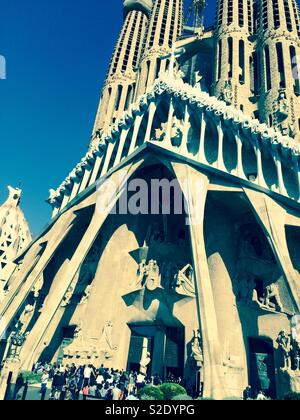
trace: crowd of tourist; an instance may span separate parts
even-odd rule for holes
[[[77,367],[74,364],[65,366],[53,364],[55,365],[37,363],[33,368],[33,373],[40,377],[41,385],[41,398],[45,399],[47,395],[47,390],[51,387],[50,400],[75,400],[93,398],[117,401],[138,399],[138,391],[146,385],[153,385],[157,386],[163,383],[161,377],[157,374],[151,378],[137,372],[128,372],[112,369],[105,368],[103,365],[99,368],[89,365]],[[176,378],[170,373],[166,382],[181,384],[181,378]],[[22,383],[22,376],[19,380],[20,386]]]

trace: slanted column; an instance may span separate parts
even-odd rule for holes
[[[273,150],[271,154],[275,162],[277,173],[278,182],[278,186],[280,194],[285,195],[287,195],[287,192],[285,188],[283,176],[282,167],[282,161],[280,156],[278,150]]]
[[[73,178],[73,186],[70,197],[69,201],[71,202],[77,195],[80,187],[81,181],[80,183],[80,178],[77,176]]]
[[[32,366],[36,353],[41,347],[43,338],[47,331],[52,320],[60,306],[64,297],[71,285],[76,275],[97,237],[100,230],[122,193],[124,185],[132,175],[139,167],[142,161],[133,164],[127,165],[127,167],[111,175],[111,180],[116,186],[115,190],[107,189],[106,183],[103,183],[94,197],[95,203],[101,196],[104,200],[103,209],[99,209],[95,210],[94,214],[80,241],[80,242],[70,260],[64,262],[56,274],[51,287],[55,289],[55,293],[49,293],[47,300],[45,302],[44,310],[31,331],[20,353],[20,368],[26,370]]]
[[[70,200],[71,191],[66,187],[63,192],[63,198],[60,210],[62,210],[66,207]]]
[[[83,177],[80,187],[79,192],[79,194],[85,190],[88,184],[88,182],[91,176],[91,172],[92,168],[90,164],[88,163],[86,163]]]
[[[94,161],[94,166],[93,168],[91,177],[89,182],[89,186],[93,185],[97,179],[100,167],[105,155],[103,151],[101,151],[96,157]]]
[[[155,102],[151,102],[149,108],[149,114],[148,119],[147,128],[145,136],[144,142],[149,142],[151,139],[151,134],[153,122],[154,117],[157,107],[156,103]]]
[[[243,168],[243,159],[242,154],[243,142],[240,135],[238,129],[234,130],[234,133],[237,146],[237,164],[236,173],[238,177],[245,179],[245,176]]]
[[[224,367],[222,363],[222,351],[220,344],[218,326],[214,296],[208,265],[207,258],[204,234],[204,219],[207,194],[209,186],[209,180],[207,176],[187,165],[182,163],[173,163],[173,167],[177,178],[185,197],[187,205],[187,222],[189,225],[195,277],[196,298],[198,313],[199,324],[202,336],[203,343],[204,363],[204,397],[211,397],[222,400],[230,390],[226,390],[224,382]]]
[[[117,155],[114,164],[114,166],[116,166],[120,163],[122,156],[122,154],[125,144],[129,131],[129,129],[123,129],[121,134],[120,139]]]
[[[218,123],[218,128],[217,126],[218,132],[218,157],[217,166],[219,170],[226,170],[224,162],[223,153],[224,131],[223,133],[222,123],[221,118]]]
[[[116,145],[115,142],[109,142],[106,152],[106,153],[103,158],[105,159],[104,162],[104,164],[101,173],[100,178],[105,175],[108,171],[109,167],[109,165],[112,155],[114,149]]]
[[[188,139],[190,128],[190,114],[188,105],[186,103],[185,107],[184,120],[183,131],[182,142],[180,151],[184,154],[187,155],[189,154],[188,145]]]
[[[199,161],[202,163],[207,163],[207,161],[205,155],[205,140],[207,125],[207,118],[205,112],[203,111],[201,115],[201,125],[200,140],[200,144],[198,157],[198,161]]]
[[[60,206],[55,206],[53,209],[52,214],[52,218],[56,217],[56,216],[59,212],[60,210]]]
[[[139,132],[140,128],[144,115],[144,114],[137,116],[134,123],[134,129],[130,147],[128,155],[130,155],[135,151],[138,137]]]
[[[163,143],[165,143],[164,145],[168,148],[172,148],[171,140],[172,132],[173,121],[174,113],[174,109],[173,100],[171,97],[170,102],[168,118],[166,134],[165,138]]]
[[[262,152],[260,146],[258,138],[255,143],[255,151],[257,163],[257,173],[258,171],[257,180],[258,185],[259,185],[265,188],[268,185],[266,185],[263,173],[262,160]]]

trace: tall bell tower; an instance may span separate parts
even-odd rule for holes
[[[150,20],[144,48],[142,60],[139,73],[137,96],[144,94],[148,87],[153,85],[161,70],[164,70],[168,64],[167,60],[161,61],[161,57],[169,54],[173,46],[177,39],[181,34],[183,26],[183,0],[155,0]]]
[[[136,88],[137,70],[140,60],[149,17],[152,7],[152,0],[124,0],[124,22],[120,36],[111,60],[106,80],[103,89],[100,103],[96,118],[93,134],[95,136],[97,132],[106,130],[112,122],[126,110],[132,102]]]
[[[249,99],[254,95],[251,89],[252,85],[251,72],[252,63],[253,45],[250,40],[253,33],[253,2],[249,0],[218,0],[217,7],[217,19],[214,37],[215,41],[215,56],[214,85],[213,94],[217,97],[224,100],[228,105],[231,105],[251,115],[256,107]]]
[[[261,86],[260,93],[260,118],[269,125],[272,126],[283,135],[289,135],[293,137],[299,137],[300,131],[300,86],[299,82],[300,72],[299,62],[300,52],[300,28],[299,13],[296,0],[261,0],[258,4],[258,12],[259,20],[257,49],[260,59],[261,76],[260,79]]]

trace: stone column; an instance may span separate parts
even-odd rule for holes
[[[219,170],[226,171],[227,173],[227,171],[224,164],[223,151],[224,132],[223,131],[221,120],[219,120],[218,125],[218,158],[217,165]]]
[[[87,165],[85,169],[82,181],[80,186],[79,193],[79,194],[85,190],[88,184],[89,178],[90,180],[91,173],[91,169],[92,169],[90,165]]]
[[[242,153],[243,143],[238,131],[236,129],[234,133],[237,146],[237,168],[236,172],[237,176],[243,179],[245,179],[246,178],[244,173],[243,166],[243,162]]]
[[[117,155],[114,164],[114,166],[116,166],[120,163],[122,156],[122,154],[125,144],[129,131],[129,129],[123,129],[121,134],[120,139]]]
[[[192,249],[194,263],[196,284],[196,295],[200,328],[203,340],[204,364],[204,397],[212,397],[216,399],[221,399],[226,396],[226,391],[224,385],[224,378],[221,353],[217,320],[212,287],[207,261],[204,233],[204,216],[209,180],[206,175],[201,173],[185,164],[177,163],[173,163],[173,167],[177,178],[180,184],[187,203],[188,216],[187,220],[189,224]]]
[[[280,157],[278,151],[274,151],[272,154],[273,159],[274,157],[277,172],[278,184],[278,186],[280,194],[285,195],[287,195],[287,193],[284,182],[283,177],[282,166],[282,162]]]
[[[264,177],[262,165],[262,154],[260,146],[257,139],[257,141],[255,145],[255,150],[257,162],[257,171],[258,169],[257,183],[262,187],[267,188],[267,186]]]
[[[135,125],[131,142],[128,155],[130,155],[135,151],[136,147],[137,140],[140,128],[144,115],[143,113],[142,115],[138,115],[135,120],[134,125]]]
[[[190,127],[190,115],[188,107],[188,105],[185,105],[184,121],[183,132],[182,142],[180,151],[185,155],[189,155],[188,146],[188,138]]]
[[[97,155],[95,161],[94,160],[94,165],[92,170],[92,174],[88,185],[90,186],[94,184],[97,179],[99,170],[103,160],[105,156],[104,152],[101,151],[99,155]]]
[[[174,111],[173,99],[171,97],[170,102],[168,118],[166,133],[166,136],[164,142],[163,142],[165,147],[169,149],[172,149],[171,138],[173,121]]]
[[[202,163],[207,163],[207,161],[205,155],[205,138],[207,122],[206,120],[206,116],[204,112],[204,110],[201,115],[201,124],[200,143],[198,158],[198,162],[199,161]]]
[[[151,139],[151,134],[153,121],[156,110],[157,107],[155,102],[151,102],[149,106],[149,114],[148,119],[147,128],[144,141],[145,143],[150,141]]]
[[[102,178],[108,171],[111,158],[115,146],[116,146],[115,142],[110,142],[107,147],[106,153],[103,158],[104,158],[104,164],[101,173],[100,178]]]

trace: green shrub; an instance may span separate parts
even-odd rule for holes
[[[185,394],[182,394],[178,395],[172,398],[173,401],[192,401],[193,399],[193,398]]]
[[[30,385],[40,384],[41,382],[42,374],[39,374],[28,371],[24,371],[22,372],[21,372],[23,376],[24,382],[27,382],[29,386]]]
[[[175,397],[179,395],[187,395],[187,393],[185,389],[181,386],[177,384],[171,383],[166,383],[160,386],[160,390],[163,394],[164,396],[164,400],[170,401],[171,400]]]
[[[141,389],[140,389],[138,393],[138,397],[142,400],[162,401],[164,400],[164,395],[160,388],[156,386],[146,386]]]
[[[216,401],[212,398],[205,397],[207,398],[205,398],[204,397],[196,399],[199,401]]]
[[[289,401],[298,401],[296,400],[300,401],[300,393],[294,393],[290,392],[292,393],[287,394],[284,399],[284,400]]]
[[[240,397],[231,396],[233,397],[227,397],[222,400],[224,401],[241,401],[244,399]]]

